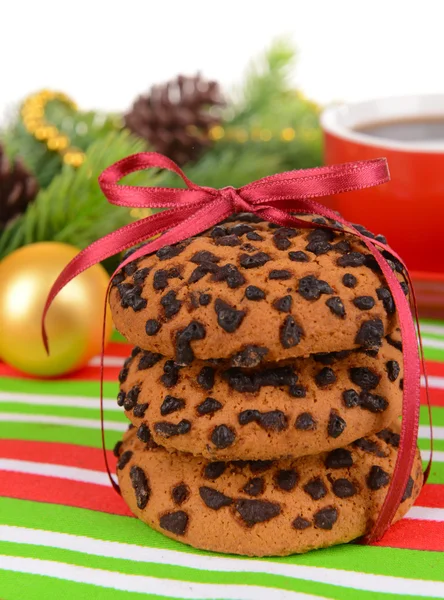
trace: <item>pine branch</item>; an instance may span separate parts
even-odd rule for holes
[[[110,133],[93,143],[87,151],[85,163],[77,170],[65,165],[59,175],[54,178],[48,188],[40,191],[37,197],[24,214],[5,229],[0,238],[0,259],[17,248],[33,242],[53,240],[69,243],[81,248],[132,220],[127,209],[110,205],[103,196],[97,182],[98,177],[102,171],[112,163],[133,153],[144,150],[144,142],[134,139],[127,131]],[[138,172],[128,178],[130,185],[146,185],[155,176],[147,172]]]

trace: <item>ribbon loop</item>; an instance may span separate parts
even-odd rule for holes
[[[147,152],[130,156],[107,168],[99,178],[99,184],[108,201],[119,206],[134,207],[158,207],[171,209],[126,226],[93,243],[67,265],[54,284],[48,297],[42,318],[42,334],[46,344],[45,316],[57,293],[73,278],[89,267],[105,258],[144,241],[151,240],[121,263],[115,273],[129,262],[156,251],[163,246],[176,243],[201,233],[234,213],[251,212],[282,226],[321,227],[336,230],[344,227],[359,239],[375,259],[378,267],[385,277],[399,315],[404,354],[403,420],[398,454],[393,476],[381,511],[366,541],[371,542],[377,541],[389,526],[398,507],[410,474],[415,454],[419,414],[419,358],[417,341],[408,301],[381,250],[388,251],[403,264],[395,252],[386,245],[367,237],[339,215],[312,199],[378,185],[389,180],[387,162],[384,158],[275,174],[237,189],[229,186],[218,190],[193,184],[173,161],[161,154]],[[117,183],[124,177],[132,172],[151,168],[168,170],[178,175],[186,185],[186,189],[130,186]],[[322,223],[303,221],[297,215],[304,212],[324,217]],[[102,349],[102,380],[103,384],[103,353]],[[102,436],[103,432],[103,403],[102,408]],[[414,300],[414,293],[410,284],[410,291]],[[105,462],[110,473],[105,452]],[[119,488],[111,478],[113,486]]]

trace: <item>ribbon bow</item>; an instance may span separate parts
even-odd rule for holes
[[[312,199],[383,184],[390,179],[385,158],[283,173],[264,178],[240,188],[226,187],[218,190],[193,184],[173,161],[160,154],[148,152],[132,155],[107,168],[99,178],[100,187],[110,203],[127,207],[158,207],[170,209],[132,223],[96,241],[77,255],[65,268],[55,282],[50,292],[44,309],[42,321],[42,334],[45,346],[48,352],[48,343],[44,322],[49,307],[60,290],[71,280],[87,268],[115,254],[158,235],[163,234],[135,251],[131,256],[122,262],[114,274],[128,263],[158,250],[165,245],[174,244],[198,234],[229,217],[233,213],[248,212],[255,213],[263,219],[283,226],[318,227],[341,231],[345,227],[362,241],[374,257],[387,281],[399,315],[404,354],[404,381],[402,423],[399,451],[392,479],[385,500],[366,542],[376,542],[390,525],[399,506],[410,475],[416,451],[420,397],[420,365],[415,327],[407,300],[397,279],[381,252],[386,249],[403,264],[399,256],[384,243],[368,238],[335,212]],[[119,180],[130,173],[147,168],[167,169],[179,175],[186,185],[187,189],[171,188],[141,187],[118,185]],[[313,223],[297,218],[297,213],[310,213],[331,219],[329,223]],[[411,282],[405,269],[413,298]],[[114,487],[119,488],[112,479]]]

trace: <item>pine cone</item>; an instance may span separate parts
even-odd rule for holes
[[[0,146],[0,231],[12,220],[24,212],[28,204],[33,201],[37,194],[38,190],[38,184],[36,178],[26,170],[19,158],[11,162],[7,157],[1,145]]]
[[[219,107],[224,104],[218,83],[214,81],[206,81],[199,74],[193,77],[186,77],[181,75],[165,84],[153,86],[148,95],[140,96],[135,102],[131,110],[124,117],[126,126],[134,133],[147,141],[157,151],[166,155],[180,165],[196,160],[206,146],[211,144],[208,134],[210,128],[222,122]]]

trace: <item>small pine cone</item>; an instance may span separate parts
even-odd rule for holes
[[[199,74],[193,77],[186,77],[181,75],[165,84],[153,86],[148,94],[137,99],[128,113],[124,117],[125,125],[135,134],[144,139],[157,151],[166,155],[180,165],[196,160],[204,149],[211,144],[208,133],[211,128],[221,122],[221,108],[224,104],[218,83],[214,81],[206,81]]]
[[[4,229],[9,222],[23,213],[26,209],[29,203],[33,201],[37,194],[38,190],[38,184],[36,179],[24,166],[20,159],[10,161],[6,155],[0,144],[0,230]]]

